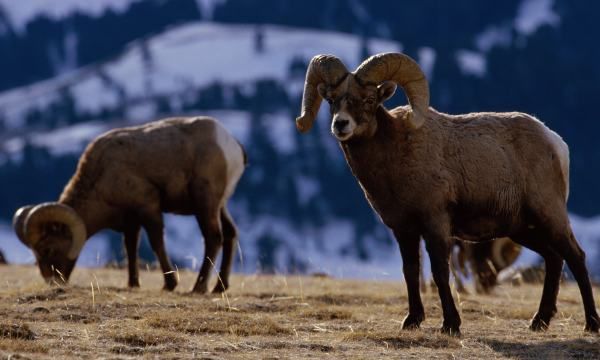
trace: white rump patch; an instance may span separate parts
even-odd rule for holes
[[[569,169],[570,163],[569,154],[569,150],[568,146],[558,134],[544,125],[544,130],[549,141],[550,141],[556,152],[560,162],[563,178],[566,185],[565,194],[565,200],[568,200],[569,192]]]
[[[244,153],[242,147],[223,127],[217,124],[216,129],[217,141],[224,154],[227,165],[227,183],[225,191],[225,199],[228,199],[232,194],[244,170],[245,165],[244,162]]]

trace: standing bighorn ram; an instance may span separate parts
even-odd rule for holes
[[[598,332],[600,325],[583,252],[572,233],[566,209],[569,164],[568,147],[558,135],[532,116],[521,113],[475,113],[460,115],[447,115],[429,107],[428,82],[416,62],[406,55],[395,53],[373,55],[351,73],[339,59],[330,55],[316,55],[308,66],[302,104],[302,114],[295,122],[301,133],[311,129],[323,98],[329,103],[332,117],[331,131],[339,141],[347,162],[362,188],[370,204],[395,235],[403,257],[403,270],[408,289],[409,312],[403,323],[404,329],[418,327],[425,317],[419,290],[419,240],[423,237],[430,257],[433,276],[438,288],[443,310],[442,332],[459,334],[461,321],[449,288],[449,251],[453,237],[477,243],[499,237],[507,237],[541,254],[546,261],[546,277],[539,309],[531,321],[531,330],[545,330],[555,312],[560,277],[565,259],[578,284],[583,301],[587,331]],[[402,86],[410,104],[388,111],[382,104],[394,94],[397,85]]]
[[[219,278],[214,292],[227,290],[229,275],[237,244],[237,231],[226,205],[243,172],[246,161],[243,147],[214,119],[201,117],[197,118],[173,118],[134,127],[113,130],[99,137],[88,146],[80,160],[75,174],[66,186],[58,201],[34,206],[26,206],[17,210],[13,219],[14,228],[20,240],[33,250],[43,277],[48,281],[67,281],[83,246],[88,238],[102,229],[109,228],[123,233],[128,259],[130,287],[139,287],[137,256],[140,231],[144,228],[163,271],[166,290],[173,290],[177,284],[177,279],[164,247],[162,211],[195,216],[205,239],[205,257],[193,291],[203,293],[207,291],[209,277],[220,248],[223,247],[223,256]]]

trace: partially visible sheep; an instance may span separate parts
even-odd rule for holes
[[[539,309],[529,326],[534,330],[545,330],[556,311],[556,302],[564,258],[577,281],[583,300],[587,331],[599,332],[600,323],[585,262],[585,254],[574,237],[566,210],[569,179],[569,149],[560,137],[532,116],[521,113],[475,113],[460,115],[447,115],[429,107],[429,87],[424,74],[415,61],[403,54],[388,53],[371,56],[351,74],[339,59],[331,55],[318,55],[312,59],[307,72],[302,105],[302,113],[295,123],[301,132],[311,129],[323,98],[329,102],[332,118],[331,131],[338,140],[348,163],[371,205],[394,234],[400,246],[409,300],[409,313],[403,323],[403,328],[418,328],[425,316],[419,289],[419,243],[422,235],[430,258],[433,276],[441,299],[444,319],[441,330],[446,333],[459,334],[461,320],[450,291],[448,262],[453,237],[476,242],[506,237],[541,254],[546,263],[546,277]],[[397,85],[402,86],[410,104],[388,111],[382,104],[395,93]]]
[[[450,270],[454,278],[457,292],[462,293],[468,293],[464,283],[465,278],[466,279],[472,276],[476,292],[486,294],[491,292],[494,287],[498,284],[498,274],[509,267],[515,262],[521,251],[521,246],[515,243],[508,238],[505,237],[482,243],[472,243],[460,241],[455,241],[454,246],[452,246],[450,258]],[[421,292],[427,292],[427,281],[421,271]],[[432,288],[436,288],[435,283],[431,283]]]
[[[177,278],[164,246],[162,212],[195,216],[205,240],[205,256],[193,292],[207,292],[210,273],[221,246],[224,252],[218,281],[214,291],[219,292],[226,290],[237,243],[237,230],[227,209],[227,202],[244,170],[246,160],[243,148],[215,119],[205,117],[165,119],[140,126],[112,130],[93,141],[84,152],[78,164],[76,172],[65,188],[57,202],[22,207],[14,214],[13,225],[19,239],[34,252],[43,277],[48,281],[68,281],[79,254],[87,239],[99,231],[108,228],[123,233],[129,264],[129,287],[139,287],[137,256],[140,231],[144,228],[164,274],[165,290],[173,290],[177,284]]]
[[[454,268],[453,273],[458,282],[462,283],[462,277],[467,277],[472,276],[474,281],[476,292],[487,294],[498,284],[498,274],[509,267],[515,262],[521,251],[521,246],[515,243],[506,237],[483,243],[469,243],[457,241],[457,250],[452,255],[450,266]],[[457,289],[460,289],[461,285],[457,285]]]

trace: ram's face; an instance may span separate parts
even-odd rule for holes
[[[62,284],[67,282],[74,267],[76,260],[72,260],[66,257],[72,243],[71,238],[71,234],[64,224],[50,223],[45,228],[40,239],[32,248],[38,264],[41,273],[44,279],[49,283],[57,282]]]
[[[361,86],[351,73],[336,87],[332,87],[322,84],[318,86],[319,93],[330,105],[330,111],[332,116],[331,131],[334,136],[340,141],[346,141],[354,138],[358,138],[362,137],[367,138],[373,136],[377,129],[376,112],[378,107],[394,93],[396,86],[392,83],[387,82],[378,86],[372,85]]]

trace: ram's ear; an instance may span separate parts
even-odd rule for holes
[[[390,81],[385,81],[377,87],[378,100],[381,104],[387,100],[393,96],[396,90],[397,86],[394,82]]]
[[[318,94],[324,99],[329,102],[330,101],[331,93],[329,90],[328,86],[323,83],[320,83],[317,87]]]

